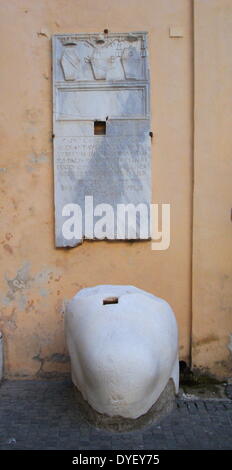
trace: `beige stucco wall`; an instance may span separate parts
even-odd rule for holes
[[[144,0],[110,0],[102,2],[94,0],[23,0],[2,0],[0,17],[2,68],[0,79],[2,95],[1,118],[1,252],[0,256],[1,276],[0,280],[1,324],[5,341],[5,371],[7,375],[33,375],[39,372],[65,371],[70,366],[62,362],[66,353],[63,330],[63,300],[71,297],[82,287],[105,283],[132,284],[156,294],[170,302],[176,314],[180,328],[180,352],[183,359],[188,360],[190,347],[191,283],[191,171],[192,152],[191,117],[192,78],[191,73],[191,15],[190,4],[184,0]],[[170,202],[172,206],[172,237],[171,246],[166,252],[156,252],[151,250],[150,242],[128,243],[85,242],[82,246],[71,250],[54,249],[52,145],[51,62],[51,35],[55,33],[88,32],[102,31],[105,27],[112,31],[144,30],[149,32],[152,97],[153,131],[153,174],[154,202]],[[173,24],[181,25],[184,30],[184,39],[169,39],[169,27]]]
[[[132,284],[164,298],[172,305],[177,317],[180,333],[180,359],[190,361],[192,325],[194,336],[193,362],[195,366],[209,366],[214,373],[216,361],[225,361],[224,373],[228,368],[229,353],[226,344],[229,336],[229,232],[231,228],[229,209],[229,177],[227,173],[231,145],[230,128],[227,121],[230,117],[231,86],[229,76],[231,59],[227,59],[231,47],[223,42],[230,34],[227,13],[231,14],[230,1],[195,1],[195,55],[195,101],[195,134],[194,251],[192,255],[193,139],[193,59],[192,2],[187,0],[106,0],[102,3],[98,0],[2,0],[0,7],[0,43],[2,62],[0,81],[2,96],[0,119],[1,152],[0,185],[1,196],[0,203],[1,224],[0,239],[0,327],[4,334],[5,360],[5,376],[19,376],[63,372],[69,370],[63,332],[64,301],[74,295],[80,288],[105,283]],[[150,242],[86,242],[81,246],[70,250],[54,249],[52,142],[51,35],[57,33],[97,32],[106,28],[113,31],[149,31],[153,128],[153,202],[171,203],[171,246],[166,252],[151,251]],[[169,26],[180,26],[183,30],[183,38],[169,38]],[[220,3],[226,8],[216,21],[216,11],[210,5]],[[222,25],[225,19],[226,31],[215,36],[214,28]],[[192,262],[194,271],[193,294],[194,317],[192,322]],[[224,91],[219,86],[225,68],[226,82]],[[221,71],[215,72],[216,58],[221,65]],[[220,115],[215,117],[214,112],[219,107]],[[209,337],[213,342],[206,344],[204,339]],[[223,125],[224,130],[219,132],[218,128]],[[223,248],[219,247],[222,236]],[[209,86],[207,74],[211,77]],[[219,339],[212,340],[213,334]]]
[[[232,225],[231,217],[232,197],[232,134],[231,130],[232,116],[232,38],[231,34],[232,22],[232,2],[228,0],[212,0],[208,1],[194,0],[194,24],[195,38],[194,42],[195,58],[195,116],[194,125],[195,129],[194,162],[194,221],[193,244],[193,317],[192,362],[193,366],[208,371],[212,371],[219,376],[231,374],[232,366],[232,342],[230,336],[232,332]]]

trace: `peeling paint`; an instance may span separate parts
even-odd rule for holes
[[[35,171],[35,168],[31,166],[27,165],[26,164],[26,168],[29,173],[31,173]]]
[[[50,356],[45,358],[46,361],[51,362],[62,363],[66,363],[70,362],[69,356],[65,354],[57,353],[55,353]]]
[[[39,292],[40,296],[45,297],[49,295],[49,291],[45,288],[40,288]]]
[[[36,374],[38,376],[42,376],[40,375],[46,373],[43,369],[45,365],[45,363],[54,363],[65,364],[70,362],[70,359],[68,355],[66,354],[58,353],[54,353],[49,356],[43,357],[41,355],[41,351],[39,351],[39,353],[31,358],[34,360],[40,362],[39,368]],[[57,373],[54,370],[52,373],[55,374]],[[51,374],[51,372],[49,374],[50,376]]]
[[[38,294],[42,297],[48,297],[52,291],[46,288],[47,284],[52,280],[59,278],[61,276],[60,271],[55,268],[47,267],[38,273],[33,277],[30,273],[31,266],[30,262],[25,262],[20,269],[16,272],[16,276],[14,278],[10,278],[6,272],[5,276],[5,280],[8,286],[8,292],[4,295],[2,295],[0,300],[2,304],[6,306],[10,304],[10,302],[16,301],[19,310],[29,312],[34,310],[34,302],[32,299],[28,299],[28,295],[31,289],[38,289]]]
[[[49,39],[50,34],[49,33],[46,29],[41,29],[38,33],[37,31],[37,35],[40,39],[40,37],[44,37]]]
[[[7,296],[4,297],[2,297],[1,302],[4,306],[6,306],[14,299]]]
[[[13,331],[17,329],[16,318],[16,308],[14,307],[8,315],[5,315],[3,311],[1,313],[1,320],[0,322],[2,327],[4,323],[4,328],[8,329],[9,331]]]
[[[34,278],[35,284],[39,284],[43,283],[47,284],[49,280],[52,280],[53,278],[54,273],[56,276],[60,274],[60,270],[56,270],[58,269],[53,267],[48,266],[50,267],[46,267],[37,274],[36,274]]]
[[[196,340],[198,341],[193,341],[193,348],[197,348],[197,347],[212,343],[212,342],[219,341],[219,337],[216,335],[213,334],[209,336],[202,339]]]
[[[36,375],[39,375],[43,368],[44,363],[44,359],[40,356],[40,350],[39,352],[36,356],[32,357],[32,359],[37,361],[41,363],[40,364],[38,371],[37,370]]]
[[[32,298],[31,300],[27,300],[25,308],[25,310],[28,314],[30,311],[35,309],[34,301]]]
[[[28,161],[29,159],[30,163],[39,164],[39,163],[48,161],[48,158],[46,154],[44,153],[38,154],[34,152],[35,153],[32,153],[28,155]]]
[[[5,235],[6,240],[8,241],[14,236],[9,232],[7,232]]]
[[[5,250],[6,251],[10,254],[13,254],[13,250],[11,246],[8,244],[4,244],[3,247]]]
[[[26,164],[26,168],[29,173],[32,173],[36,171],[37,167],[37,165],[48,161],[48,159],[47,155],[43,152],[39,154],[38,154],[34,152],[27,156],[29,163],[27,166]]]
[[[31,264],[27,262],[23,264],[23,265],[17,272],[16,276],[12,279],[8,279],[7,274],[6,276],[6,280],[8,284],[10,291],[9,290],[10,295],[14,294],[15,293],[19,290],[25,289],[28,287],[30,287],[30,283],[31,279],[29,275],[30,265]]]
[[[24,311],[26,308],[27,300],[26,296],[22,295],[20,295],[18,301],[18,307],[20,311]]]

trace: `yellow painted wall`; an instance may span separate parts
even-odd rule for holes
[[[195,0],[194,16],[195,32],[194,48],[195,52],[195,105],[194,194],[193,270],[193,323],[192,362],[193,366],[208,371],[212,371],[219,376],[231,374],[232,368],[232,311],[232,223],[231,218],[232,196],[232,41],[232,2],[228,0],[215,0],[207,1]]]
[[[228,127],[218,141],[215,135],[207,159],[213,158],[210,172],[204,157],[204,134],[200,127],[207,127],[207,111],[201,107],[210,104],[207,78],[202,77],[202,89],[199,81],[196,93],[199,112],[195,121],[199,150],[195,149],[195,176],[197,180],[194,196],[194,255],[192,260],[193,98],[193,59],[192,0],[182,0],[72,0],[2,0],[0,4],[0,37],[1,59],[0,87],[2,94],[0,118],[1,165],[0,172],[0,308],[0,327],[4,335],[5,361],[5,375],[22,377],[69,371],[63,331],[64,300],[71,298],[80,288],[106,283],[135,285],[164,298],[170,303],[176,313],[180,332],[180,358],[189,362],[191,349],[192,261],[194,266],[194,341],[207,337],[212,319],[216,316],[222,324],[227,314],[224,310],[220,315],[217,309],[224,304],[212,300],[209,286],[217,287],[217,296],[221,295],[227,308],[227,301],[220,290],[219,271],[221,276],[228,274],[226,254],[221,261],[217,242],[216,265],[213,261],[214,250],[206,235],[213,224],[213,205],[217,207],[218,221],[223,222],[223,212],[228,232],[228,188],[225,197],[220,193],[219,199],[206,203],[214,185],[218,159],[223,162],[221,169],[221,192],[224,178],[228,186],[226,168],[230,145],[229,127],[223,114],[223,102],[230,116],[230,109],[222,91],[218,91],[221,113],[211,126],[222,124]],[[111,32],[148,31],[150,53],[153,130],[153,202],[171,203],[171,247],[165,252],[152,251],[150,242],[87,242],[74,249],[54,249],[52,138],[51,35],[58,33],[99,32],[106,28]],[[224,336],[228,337],[228,320],[220,330],[218,347],[221,351],[220,360],[227,360]],[[169,26],[183,27],[183,38],[169,38]],[[212,52],[216,39],[210,28],[205,35],[214,61]],[[210,1],[199,2],[197,6],[207,17]],[[194,364],[206,366],[207,360],[202,361],[201,348],[198,356],[194,353]],[[210,366],[213,373],[217,356],[211,350]],[[226,84],[226,96],[232,96],[228,73]],[[209,176],[213,178],[209,193],[204,184]],[[200,22],[197,40],[205,39]],[[198,51],[198,76],[201,66],[200,41]],[[214,79],[215,86],[222,76],[222,71]],[[210,213],[209,226],[206,221],[205,210]],[[218,51],[222,66],[226,63]],[[226,32],[229,37],[229,18]],[[204,211],[200,204],[204,197]],[[211,75],[214,66],[210,62]],[[227,233],[226,238],[227,248],[229,242]],[[223,5],[231,2],[223,0]],[[229,138],[226,144],[223,137]]]

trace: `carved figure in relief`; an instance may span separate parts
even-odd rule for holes
[[[141,79],[143,74],[142,72],[143,72],[142,68],[143,64],[140,54],[136,48],[132,46],[129,46],[123,50],[122,57],[122,63],[125,74],[126,79]]]
[[[61,64],[65,80],[69,81],[80,80],[114,80],[139,79],[143,79],[143,59],[141,56],[142,51],[138,50],[138,47],[129,44],[129,38],[126,42],[120,39],[116,39],[108,40],[104,39],[104,35],[100,35],[92,40],[83,40],[77,43],[69,44],[64,44],[65,48],[61,57]],[[133,38],[133,41],[137,41],[137,38]]]
[[[93,73],[96,80],[101,79],[106,79],[107,73],[107,68],[108,64],[105,55],[105,50],[102,48],[96,48],[93,53],[92,57],[90,58],[90,62],[92,67]]]
[[[80,59],[78,55],[76,47],[72,45],[73,46],[66,46],[61,59],[61,63],[64,74],[65,80],[70,81],[72,81],[76,79],[77,72],[80,65]]]

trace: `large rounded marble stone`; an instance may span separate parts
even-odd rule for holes
[[[67,343],[71,360],[72,380],[90,406],[99,413],[112,417],[118,417],[136,419],[147,413],[156,402],[172,379],[174,385],[173,389],[177,394],[179,381],[178,344],[178,332],[175,317],[171,308],[167,302],[149,293],[131,286],[119,286],[104,285],[84,289],[78,292],[68,304],[65,317],[65,324]]]

